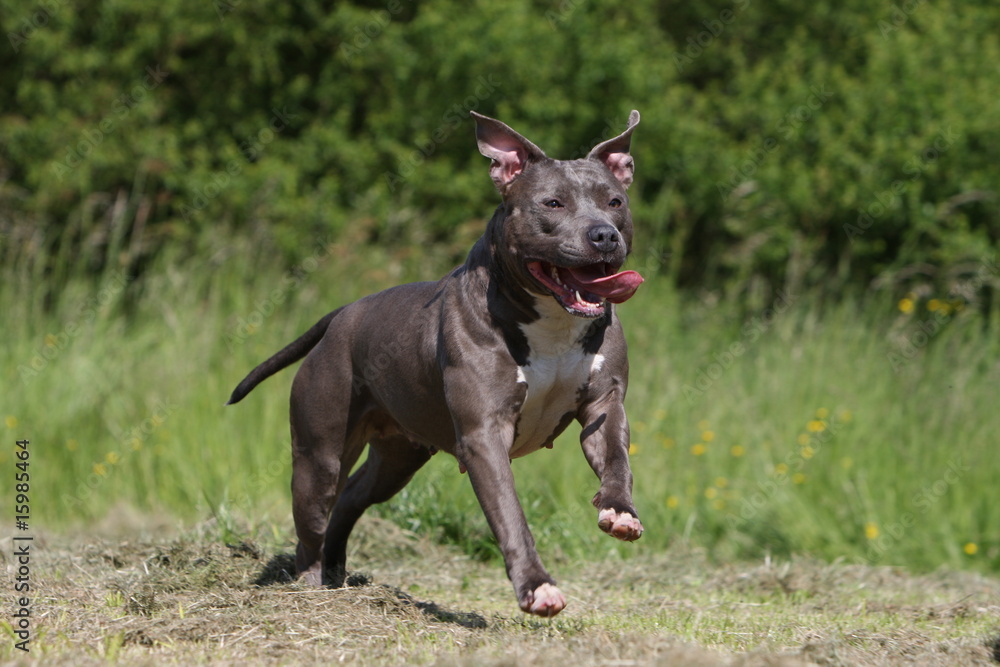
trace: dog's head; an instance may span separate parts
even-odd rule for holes
[[[553,298],[568,312],[579,317],[596,318],[606,313],[608,302],[620,303],[631,297],[644,279],[634,271],[620,271],[631,248],[633,229],[626,190],[633,180],[634,162],[629,152],[631,135],[639,120],[639,112],[632,110],[624,133],[594,147],[584,159],[564,161],[551,159],[538,147],[500,121],[472,112],[477,124],[476,136],[481,153],[492,160],[490,175],[502,195],[506,214],[501,229],[496,229],[494,242],[505,245],[505,252],[499,253],[507,271],[529,292],[541,298]]]

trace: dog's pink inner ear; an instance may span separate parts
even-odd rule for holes
[[[631,155],[625,152],[610,152],[598,155],[597,157],[606,164],[614,176],[618,180],[627,188],[633,182],[634,166],[634,161]]]
[[[517,176],[522,172],[526,161],[525,151],[516,149],[507,151],[497,150],[490,156],[493,160],[490,169],[490,175],[493,180],[498,186],[507,185]]]
[[[501,122],[472,112],[473,116],[476,120],[476,137],[480,152],[491,160],[490,175],[495,184],[501,191],[522,173],[529,161],[542,159],[546,156],[538,147]]]
[[[634,162],[629,152],[632,132],[639,122],[640,116],[637,110],[633,110],[630,114],[626,131],[614,138],[608,140],[594,147],[588,155],[589,158],[596,159],[604,163],[609,169],[617,180],[626,188],[632,183],[634,172]]]

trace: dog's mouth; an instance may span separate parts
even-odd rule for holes
[[[598,263],[574,268],[562,267],[543,261],[532,261],[527,264],[527,268],[531,275],[546,288],[567,311],[574,315],[593,318],[603,315],[606,309],[606,302],[621,303],[632,297],[639,286],[644,280],[639,273],[629,270],[615,273],[615,267],[607,263]]]

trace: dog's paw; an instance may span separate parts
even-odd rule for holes
[[[603,509],[599,511],[598,520],[598,524],[601,530],[623,541],[633,541],[640,538],[644,530],[641,523],[637,517],[633,517],[630,513],[624,512],[620,513],[613,509]]]
[[[538,587],[520,602],[521,609],[526,612],[545,617],[550,617],[554,616],[564,609],[566,605],[565,598],[555,585],[545,583]]]

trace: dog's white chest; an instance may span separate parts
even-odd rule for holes
[[[600,369],[603,359],[602,355],[585,353],[580,341],[591,321],[569,315],[560,309],[547,317],[545,312],[540,320],[521,327],[528,341],[530,351],[527,364],[518,368],[518,382],[527,384],[527,392],[516,428],[516,437],[510,452],[511,458],[527,455],[545,445],[565,415],[577,412],[581,391],[585,388],[592,374]]]

